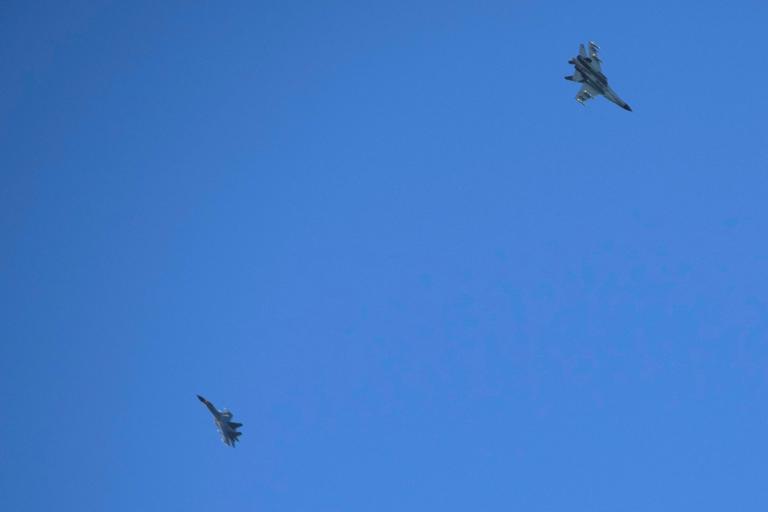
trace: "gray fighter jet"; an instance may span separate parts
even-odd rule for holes
[[[601,69],[601,61],[598,55],[599,47],[594,42],[589,41],[589,56],[587,53],[583,44],[580,44],[579,55],[568,62],[576,67],[573,75],[564,77],[565,79],[577,82],[583,84],[575,98],[579,103],[584,104],[584,102],[598,95],[602,95],[612,102],[620,106],[628,111],[632,110],[629,105],[620,98],[609,86],[606,78]]]
[[[219,411],[212,403],[198,394],[197,397],[201,402],[205,404],[214,417],[214,421],[224,443],[233,447],[238,440],[241,433],[236,430],[242,426],[243,424],[231,421],[233,414],[226,409]]]

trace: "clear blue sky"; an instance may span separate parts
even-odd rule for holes
[[[763,2],[577,2],[571,1],[370,2],[7,2],[0,6],[0,400],[0,496],[3,511],[211,511],[215,507],[264,512],[580,511],[765,510],[768,417],[768,256],[767,3]],[[616,91],[635,109],[631,114],[601,98],[579,107],[567,60],[590,38],[601,44],[605,70]],[[236,450],[223,446],[197,393],[233,410],[245,433]]]

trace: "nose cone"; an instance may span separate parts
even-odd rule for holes
[[[628,111],[632,111],[631,107],[627,104],[626,103],[621,107]]]
[[[206,402],[206,399],[203,397],[199,395],[196,395],[199,400],[204,403]]]

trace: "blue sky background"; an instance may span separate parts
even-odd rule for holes
[[[3,510],[202,511],[219,507],[263,511],[574,511],[765,510],[768,415],[768,272],[767,4],[761,1],[705,2],[464,2],[87,2],[6,2],[0,6],[0,401],[0,494]],[[579,107],[567,62],[588,38],[600,43],[609,81],[635,111],[630,114],[601,98]],[[196,393],[233,410],[245,433],[235,451],[223,445]]]

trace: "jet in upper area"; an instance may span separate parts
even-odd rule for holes
[[[597,44],[591,41],[589,43],[589,56],[587,53],[584,45],[580,43],[579,55],[570,60],[568,64],[573,64],[575,68],[574,74],[570,76],[566,76],[565,79],[580,83],[582,86],[575,98],[579,103],[584,104],[584,102],[598,95],[602,95],[612,102],[618,105],[628,111],[632,111],[629,105],[620,98],[608,85],[607,79],[601,70],[601,60],[598,55],[599,48]]]
[[[214,417],[214,421],[224,443],[232,447],[234,447],[241,434],[242,433],[237,431],[243,424],[231,421],[233,416],[231,412],[226,409],[220,411],[209,401],[198,394],[197,397],[208,409]]]

